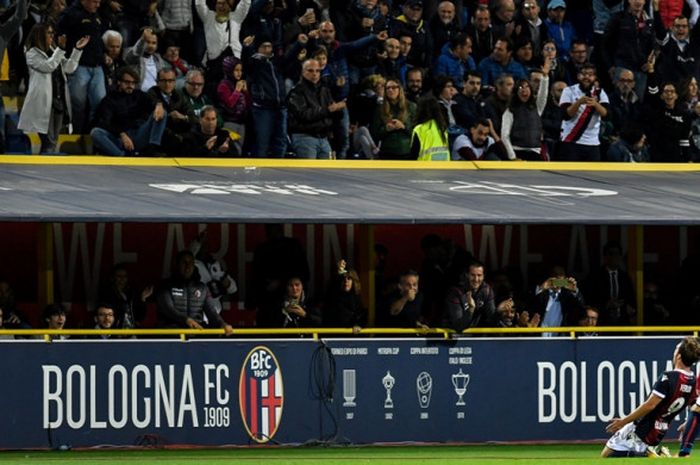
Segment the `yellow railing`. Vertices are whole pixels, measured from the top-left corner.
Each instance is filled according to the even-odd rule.
[[[241,336],[281,337],[306,335],[317,339],[328,336],[406,335],[425,336],[438,336],[444,339],[450,339],[458,334],[454,330],[443,328],[417,329],[409,328],[363,328],[356,331],[352,328],[289,328],[277,329],[242,328],[234,330],[232,337]],[[24,337],[40,337],[47,341],[51,341],[53,336],[95,336],[108,335],[122,337],[126,336],[155,337],[176,336],[184,341],[193,336],[224,336],[224,329],[138,329],[116,330],[76,329],[53,330],[47,329],[26,329],[20,330],[0,329],[0,336],[9,335]],[[700,326],[629,326],[627,327],[565,327],[539,328],[473,328],[463,331],[462,335],[501,335],[555,333],[566,333],[574,339],[580,333],[585,334],[594,331],[599,334],[612,333],[678,333],[691,334],[697,337],[700,331]]]

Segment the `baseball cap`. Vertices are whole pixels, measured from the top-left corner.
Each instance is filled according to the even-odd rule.
[[[547,9],[554,9],[561,8],[566,9],[566,4],[564,0],[551,0],[548,5]]]
[[[423,1],[421,0],[408,0],[405,2],[405,6],[407,6],[411,8],[423,8]]]

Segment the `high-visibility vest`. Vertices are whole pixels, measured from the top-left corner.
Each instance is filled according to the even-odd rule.
[[[440,131],[434,120],[431,120],[413,127],[413,137],[418,137],[420,142],[419,161],[450,161],[450,155],[449,148],[446,143],[448,139],[447,131],[443,131],[444,138],[441,138]]]

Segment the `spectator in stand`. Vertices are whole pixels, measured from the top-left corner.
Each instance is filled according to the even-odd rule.
[[[463,78],[467,72],[476,70],[476,66],[470,54],[472,49],[471,38],[464,33],[458,33],[451,38],[450,41],[443,46],[433,71],[433,76],[449,76],[452,80],[456,88],[461,92]]]
[[[99,153],[115,156],[133,155],[137,153],[147,155],[158,155],[162,154],[160,146],[162,137],[167,123],[167,115],[161,103],[155,103],[146,93],[136,89],[139,81],[138,72],[133,68],[127,66],[117,72],[118,86],[117,90],[109,93],[101,102],[91,135],[96,149]]]
[[[461,274],[457,284],[449,289],[445,301],[444,324],[448,327],[460,332],[471,327],[489,327],[497,325],[497,316],[493,288],[485,281],[484,266],[481,262],[474,261]]]
[[[532,40],[526,37],[524,37],[517,40],[514,47],[515,52],[514,55],[514,59],[524,67],[529,74],[535,66],[535,62],[534,49]]]
[[[4,330],[9,329],[4,325],[3,314],[3,309],[4,308],[0,307],[0,330]],[[2,334],[4,335],[0,335],[0,340],[13,340],[15,336],[7,334]]]
[[[25,45],[26,51],[26,59],[30,72],[29,86],[17,126],[21,131],[38,133],[41,140],[41,153],[54,153],[57,148],[58,137],[64,125],[64,120],[71,121],[70,95],[66,77],[77,69],[82,50],[90,40],[90,36],[83,37],[75,45],[69,58],[65,57],[66,36],[59,36],[54,44],[55,31],[52,24],[43,23],[34,26],[30,32]]]
[[[405,97],[411,102],[415,104],[425,95],[424,86],[425,71],[421,68],[412,68],[407,70],[406,77]]]
[[[246,132],[246,125],[252,101],[248,87],[247,82],[243,77],[243,62],[234,56],[224,58],[223,62],[224,72],[224,78],[219,84],[217,88],[218,98],[222,111],[222,115],[224,122],[224,128],[232,131],[239,135],[239,139],[234,143],[236,152],[242,153],[245,144]]]
[[[16,302],[14,292],[8,282],[0,279],[0,308],[4,313],[4,326],[7,328],[18,328],[27,329],[31,326],[26,322],[26,318],[18,308]]]
[[[511,160],[516,159],[535,161],[547,160],[547,153],[542,153],[543,143],[543,126],[541,117],[546,107],[549,87],[548,73],[549,62],[544,62],[543,75],[536,97],[529,80],[519,80],[516,93],[502,117],[501,138]]]
[[[691,124],[690,145],[689,155],[690,159],[694,162],[700,161],[700,102],[695,105],[695,107],[693,111],[694,117]]]
[[[359,93],[352,98],[352,103],[348,105],[350,109],[350,113],[352,141],[352,148],[356,157],[366,159],[374,159],[379,151],[379,148],[372,137],[369,127],[371,125],[373,116],[376,110],[383,103],[385,89],[386,79],[382,76],[378,74],[368,76],[364,79]]]
[[[429,30],[434,45],[432,53],[432,58],[434,62],[439,56],[445,45],[451,42],[453,38],[459,34],[463,34],[461,24],[456,12],[456,5],[450,0],[443,0],[438,4],[437,13],[430,18],[429,23]],[[440,75],[445,73],[436,73]]]
[[[286,291],[280,303],[278,313],[275,318],[275,327],[292,328],[304,328],[321,326],[321,316],[319,311],[305,291],[303,281],[298,277],[291,277],[286,284]]]
[[[113,329],[115,321],[115,313],[113,308],[107,303],[101,303],[97,305],[94,318],[95,326],[93,329],[100,330],[109,330]],[[104,340],[113,338],[111,334],[102,334],[100,335],[96,335],[88,336],[88,339]]]
[[[427,326],[422,322],[423,302],[423,295],[419,290],[419,276],[417,272],[412,270],[406,270],[399,277],[399,283],[395,290],[387,296],[387,301],[384,308],[382,317],[386,326],[404,328],[426,328]]]
[[[471,126],[473,121],[483,117],[483,107],[484,103],[480,93],[481,89],[481,74],[477,71],[469,71],[464,75],[462,91],[454,96],[455,104],[452,109],[456,123],[466,131]]]
[[[588,303],[601,310],[601,325],[606,326],[623,326],[635,324],[636,312],[635,293],[631,278],[622,267],[624,260],[621,245],[615,241],[608,241],[603,248],[603,262],[600,268],[591,272],[586,281],[584,288]]]
[[[191,0],[164,0],[159,2],[160,16],[164,24],[165,29],[164,36],[164,42],[172,44],[176,44],[181,47],[180,52],[184,59],[193,62],[194,58],[193,49],[193,36],[191,31],[193,30],[193,13]]]
[[[490,55],[494,48],[497,39],[491,25],[491,16],[487,5],[483,5],[479,4],[476,8],[470,29],[467,31],[473,40],[473,55],[474,59],[477,64]]]
[[[390,33],[391,37],[399,38],[403,35],[411,35],[413,39],[412,45],[407,57],[407,62],[410,66],[426,68],[430,65],[432,55],[433,45],[432,39],[429,31],[423,18],[423,9],[424,5],[422,0],[406,0],[403,4],[402,10],[403,14],[397,17],[391,22]]]
[[[63,13],[60,18],[55,31],[57,36],[65,35],[67,45],[66,54],[72,53],[72,48],[82,37],[90,36],[90,40],[85,47],[81,56],[77,70],[72,74],[69,80],[69,85],[71,100],[71,107],[74,115],[73,124],[74,132],[80,134],[87,132],[88,128],[88,122],[94,118],[96,110],[106,94],[105,79],[102,67],[104,60],[104,44],[101,37],[107,29],[106,24],[97,11],[101,0],[78,0],[71,4]]]
[[[560,101],[560,106],[566,114],[562,123],[561,142],[557,152],[558,161],[600,161],[600,119],[607,117],[609,100],[605,91],[596,85],[596,68],[591,64],[583,65],[578,76],[579,84],[564,89]]]
[[[488,97],[484,100],[483,113],[485,117],[491,120],[496,131],[499,135],[501,131],[502,116],[511,101],[515,83],[513,76],[507,74],[503,74],[496,79],[495,86],[495,91]]]
[[[496,304],[496,322],[494,326],[498,328],[511,328],[534,327],[538,327],[540,322],[539,314],[535,314],[531,319],[529,316],[529,312],[523,311],[519,313],[517,312],[516,303],[512,296],[501,296],[496,294],[495,302]]]
[[[494,3],[492,22],[493,31],[496,37],[504,37],[512,42],[514,38],[515,26],[516,26],[515,17],[516,8],[514,0],[496,0]]]
[[[102,66],[105,79],[105,87],[107,91],[115,90],[117,85],[116,72],[118,69],[126,65],[122,57],[123,47],[123,40],[121,35],[118,31],[110,30],[106,30],[102,37],[105,49],[104,60]]]
[[[669,306],[665,301],[664,296],[658,284],[653,280],[647,280],[644,284],[644,325],[649,325],[662,326],[674,324],[673,316],[669,310]]]
[[[549,39],[548,27],[540,17],[540,7],[537,0],[529,0],[521,2],[521,16],[516,22],[514,37],[515,41],[518,42],[525,38],[529,39],[533,45],[533,50],[536,58],[540,59],[543,46]]]
[[[165,51],[162,56],[163,60],[175,71],[176,77],[176,89],[180,90],[184,87],[186,75],[190,68],[189,63],[180,56],[181,46],[171,42],[170,43],[166,42],[165,47]]]
[[[195,267],[195,259],[191,251],[185,250],[179,252],[176,258],[176,268],[171,277],[163,281],[157,294],[160,327],[167,328],[177,328],[204,329],[204,315],[206,315],[210,326],[223,328],[226,335],[230,336],[233,332],[232,326],[225,322],[217,312],[211,301],[211,296],[207,287],[200,279]]]
[[[583,313],[578,321],[577,325],[581,327],[586,327],[590,329],[586,332],[578,333],[579,336],[596,336],[599,334],[594,330],[598,325],[599,315],[599,311],[594,307],[586,306]]]
[[[586,42],[575,40],[572,44],[568,61],[565,62],[566,76],[565,80],[569,86],[574,85],[578,83],[578,76],[580,73],[583,66],[589,64],[588,57],[589,51]]]
[[[482,86],[494,86],[500,76],[509,75],[516,79],[527,79],[527,71],[521,64],[513,59],[513,44],[507,39],[502,37],[497,40],[494,46],[492,54],[480,62],[478,68],[482,76]]]
[[[203,71],[198,68],[192,68],[187,73],[185,77],[185,85],[182,91],[182,94],[189,103],[196,117],[200,116],[201,109],[206,106],[214,104],[213,103],[210,98],[203,92],[205,83],[205,79]],[[223,120],[219,116],[218,127],[222,126]]]
[[[367,325],[367,312],[364,306],[360,295],[361,287],[359,277],[356,271],[352,269],[346,269],[347,263],[343,260],[338,261],[337,274],[331,278],[326,294],[323,311],[323,325],[327,327],[351,327],[357,330]]]
[[[252,118],[255,122],[255,140],[253,156],[258,157],[281,158],[285,155],[287,144],[287,122],[286,93],[284,87],[284,77],[281,70],[289,59],[296,59],[295,55],[309,39],[301,33],[296,43],[283,60],[273,56],[273,45],[269,37],[261,36],[255,37],[249,36],[244,39],[244,66],[248,71],[252,101]],[[252,47],[254,40],[256,45],[255,53]]]
[[[342,117],[341,113],[346,107],[345,101],[335,102],[331,94],[331,90],[320,82],[320,66],[317,60],[309,59],[302,64],[302,79],[290,92],[287,97],[287,104],[289,111],[289,129],[294,150],[299,158],[330,159],[332,154],[329,137],[333,128],[333,119]]]
[[[215,107],[208,105],[200,110],[199,124],[193,126],[189,132],[183,136],[183,145],[188,156],[213,158],[216,157],[232,157],[241,154],[237,150],[237,145],[228,131],[217,127],[218,116],[218,112]]]
[[[646,137],[639,123],[631,122],[621,128],[619,135],[619,139],[612,143],[608,149],[607,160],[614,162],[627,162],[636,163],[649,161],[649,148],[646,142]]]
[[[656,43],[653,21],[644,10],[645,0],[629,0],[627,9],[614,15],[611,19],[606,29],[602,51],[603,62],[612,79],[619,73],[618,68],[625,68],[634,72],[637,95],[642,96],[647,86],[646,82],[647,76],[648,58],[653,51]]]
[[[130,285],[128,272],[125,264],[117,264],[112,268],[108,286],[102,289],[99,297],[99,301],[105,304],[114,311],[114,319],[113,327],[121,329],[133,329],[140,325],[146,315],[146,307],[148,299],[152,296],[154,289],[153,285],[149,285],[145,287],[139,293]]]
[[[550,83],[557,81],[566,81],[567,72],[565,67],[566,63],[559,57],[555,42],[550,39],[545,41],[542,46],[542,52],[540,58],[543,64],[545,60],[549,60],[551,64],[550,66],[549,77]]]
[[[413,129],[411,149],[411,158],[421,161],[450,161],[450,155],[448,137],[448,124],[443,105],[433,97],[428,97],[421,100],[418,105],[416,116],[415,125]]]
[[[660,82],[676,82],[692,76],[700,77],[700,27],[697,23],[690,31],[690,24],[688,18],[684,16],[675,17],[668,32],[661,21],[661,16],[658,12],[660,1],[653,1],[655,15],[654,20],[654,26],[657,40],[660,46],[660,50],[656,65],[656,69]]]
[[[384,99],[382,105],[376,109],[371,130],[375,140],[381,145],[378,158],[382,159],[405,160],[411,159],[411,142],[416,110],[416,104],[406,99],[399,81],[394,79],[386,80]]]
[[[548,160],[555,160],[559,157],[557,153],[563,119],[565,114],[559,104],[560,99],[564,89],[568,86],[562,81],[557,81],[551,84],[548,101],[541,118],[543,126],[544,138],[547,148]]]
[[[564,56],[568,54],[571,49],[575,34],[573,26],[570,22],[565,20],[566,12],[566,4],[564,0],[550,0],[547,5],[547,19],[545,19],[548,35],[555,43],[559,54]]]
[[[405,62],[407,60],[411,50],[413,42],[413,38],[412,34],[406,32],[401,34],[396,38],[399,40],[399,44],[400,48],[399,47],[401,57],[403,57]]]
[[[170,67],[157,51],[158,47],[158,37],[150,27],[143,28],[142,34],[134,46],[125,51],[124,59],[127,64],[135,67],[140,77],[139,84],[140,90],[146,92],[158,83],[158,74],[162,69]]]
[[[59,304],[50,304],[45,307],[42,315],[48,329],[53,330],[63,330],[65,326],[67,318],[66,317],[66,312],[63,306]],[[48,337],[52,340],[65,340],[70,337],[67,335],[51,335]]]
[[[451,156],[451,160],[465,160],[469,161],[482,160],[507,160],[507,153],[501,140],[494,128],[490,119],[481,118],[483,119],[475,119],[466,134],[460,136],[456,139],[452,149]]]
[[[399,79],[403,86],[406,82],[407,65],[405,57],[400,54],[400,44],[397,38],[388,38],[384,44],[384,53],[381,54],[379,62],[377,66],[377,72],[386,78],[392,78]]]
[[[626,69],[621,69],[618,74],[618,78],[614,80],[615,87],[610,99],[610,111],[609,120],[613,128],[612,135],[618,135],[624,125],[629,123],[640,124],[640,120],[642,116],[642,107],[641,100],[635,90],[635,81],[633,72]]]
[[[290,237],[285,237],[282,224],[266,224],[265,229],[266,241],[256,247],[253,256],[251,287],[247,294],[248,298],[245,308],[257,310],[257,319],[256,323],[258,327],[275,327],[279,309],[278,303],[285,290],[287,281],[294,276],[299,277],[303,283],[309,280],[310,273],[305,250],[297,239]]]
[[[440,75],[434,78],[433,91],[433,95],[437,100],[441,107],[447,124],[450,142],[450,147],[456,137],[464,133],[464,129],[456,123],[453,111],[456,104],[454,96],[458,93],[453,79],[448,76]]]
[[[242,45],[239,37],[241,26],[247,15],[251,5],[251,0],[241,0],[233,10],[228,0],[216,0],[214,12],[207,7],[206,0],[195,0],[195,8],[199,17],[203,23],[206,42],[206,58],[205,56],[207,82],[215,87],[223,77],[222,63],[224,58],[232,55],[238,58],[242,57]]]
[[[160,145],[165,153],[173,155],[183,155],[182,148],[183,135],[189,132],[192,127],[197,124],[197,119],[186,98],[180,93],[176,91],[176,76],[175,71],[171,68],[165,68],[158,72],[157,85],[148,90],[147,94],[153,101],[156,105],[160,104],[167,115],[166,126]]]
[[[554,266],[549,276],[536,288],[533,301],[530,307],[532,313],[540,314],[541,327],[551,327],[572,326],[577,324],[580,315],[584,308],[584,299],[576,281],[573,277],[567,276],[563,266]],[[543,337],[552,337],[558,333],[543,333]]]
[[[107,23],[112,25],[122,36],[127,47],[131,46],[136,42],[140,29],[147,25],[148,17],[155,9],[157,5],[157,0],[109,0],[106,4],[103,10],[106,14],[103,16],[108,19]]]
[[[698,85],[697,79],[695,77],[691,76],[678,81],[679,103],[682,109],[688,112],[693,112],[695,107],[699,100]]]

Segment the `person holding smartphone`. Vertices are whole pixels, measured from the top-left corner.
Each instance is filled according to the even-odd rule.
[[[539,314],[542,327],[556,327],[576,325],[578,316],[583,312],[584,304],[583,296],[578,287],[577,281],[573,277],[567,276],[563,266],[554,266],[550,274],[536,289],[533,303],[530,307],[530,312]],[[543,333],[543,337],[551,337],[557,335],[556,333]]]

